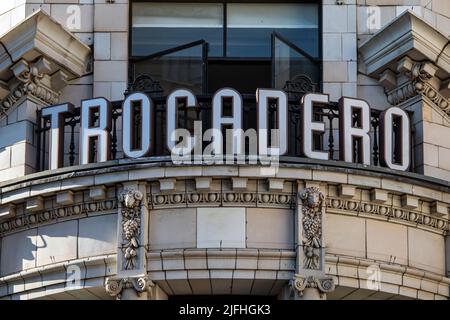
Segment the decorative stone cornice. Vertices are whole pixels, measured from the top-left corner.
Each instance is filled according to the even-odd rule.
[[[57,104],[61,90],[66,85],[66,81],[80,77],[89,70],[91,49],[79,40],[70,32],[42,11],[38,10],[5,34],[0,39],[0,118],[25,96],[30,96],[43,105]]]
[[[41,56],[36,62],[30,63],[22,59],[12,66],[11,69],[16,77],[10,81],[10,93],[2,100],[0,107],[0,117],[6,114],[8,110],[12,107],[25,96],[31,96],[39,100],[44,104],[49,105],[55,104],[58,102],[61,91],[52,87],[51,84],[52,82],[49,73],[51,70],[49,61]],[[65,84],[66,75],[60,71],[60,74],[58,88],[62,89]]]
[[[33,61],[44,54],[47,59],[52,62],[52,74],[59,70],[64,70],[68,75],[70,79],[82,76],[86,73],[90,62],[91,49],[83,43],[69,31],[43,11],[38,10],[5,34],[0,39],[3,46],[0,46],[0,78],[4,77],[6,72],[11,66],[22,58],[28,61]]]
[[[409,56],[418,61],[432,61],[438,68],[442,70],[438,76],[442,79],[447,78],[450,73],[450,45],[447,37],[412,12],[408,10],[389,23],[369,39],[359,46],[359,50],[366,69],[367,74],[374,78],[378,78],[382,72],[388,69],[395,70],[397,62],[405,56]]]
[[[321,297],[325,294],[334,291],[335,287],[334,281],[332,277],[317,277],[313,276],[303,277],[301,275],[295,274],[293,279],[291,280],[289,284],[292,290],[299,296],[303,296],[305,289],[309,288],[313,288],[318,290]]]
[[[359,47],[359,51],[363,60],[366,74],[379,80],[380,84],[384,87],[389,103],[393,105],[398,105],[420,94],[437,108],[450,115],[450,89],[449,85],[450,73],[450,44],[448,38],[437,30],[410,11],[406,11],[370,38]]]
[[[436,75],[439,70],[436,65],[430,62],[417,62],[408,57],[405,57],[397,62],[396,73],[388,69],[383,72],[379,80],[380,84],[384,87],[389,103],[393,105],[397,105],[420,94],[431,102],[439,109],[450,115],[450,100],[440,92],[443,85],[441,80]]]
[[[386,219],[393,223],[399,223],[416,226],[436,233],[446,235],[449,231],[449,222],[447,218],[434,215],[425,214],[419,211],[410,210],[403,207],[397,207],[393,205],[376,203],[368,201],[364,201],[349,199],[344,199],[336,197],[328,197],[326,203],[327,209],[327,213],[331,213],[351,215],[372,217],[376,219]]]
[[[102,214],[106,214],[117,211],[117,203],[116,199],[106,199],[104,200],[78,203],[68,206],[55,206],[54,208],[50,208],[33,212],[27,209],[24,214],[10,218],[4,219],[0,216],[0,236],[4,236],[10,233],[35,227],[43,224],[54,223],[69,219],[77,219],[85,216],[91,213]]]
[[[105,284],[105,288],[107,292],[110,296],[114,297],[118,300],[121,300],[122,296],[123,290],[128,289],[133,289],[136,293],[139,298],[142,293],[146,292],[151,293],[151,288],[154,287],[154,283],[146,276],[142,276],[144,277],[115,279],[116,278],[106,278]]]
[[[251,207],[257,206],[260,207],[269,207],[292,208],[295,202],[295,194],[284,192],[267,192],[242,190],[224,191],[217,190],[213,191],[199,191],[163,193],[153,193],[148,195],[148,205],[153,209],[188,207],[202,206],[206,205],[211,206],[241,206],[243,205]]]

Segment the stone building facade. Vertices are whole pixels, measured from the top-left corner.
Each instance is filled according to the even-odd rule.
[[[371,130],[373,157],[371,165],[344,162],[339,156],[339,124],[331,111],[322,147],[331,154],[331,160],[307,159],[299,153],[280,158],[277,170],[258,164],[203,165],[174,164],[167,155],[156,151],[150,156],[132,160],[124,156],[122,142],[122,118],[113,112],[113,160],[79,165],[80,113],[64,117],[63,167],[49,170],[49,121],[41,114],[45,107],[70,101],[78,110],[81,101],[101,96],[113,102],[115,113],[124,99],[133,91],[156,92],[136,81],[134,64],[151,52],[145,48],[152,40],[136,37],[140,28],[156,28],[149,17],[158,18],[163,9],[151,7],[152,1],[109,0],[1,0],[0,10],[0,299],[169,299],[174,296],[213,295],[267,296],[284,299],[450,299],[450,248],[449,225],[450,191],[450,3],[446,0],[352,0],[286,1],[289,5],[312,6],[317,14],[315,21],[302,21],[302,35],[309,29],[316,31],[311,47],[298,49],[299,43],[272,34],[272,55],[251,61],[273,74],[277,39],[319,66],[317,86],[308,84],[306,91],[325,92],[334,103],[344,96],[365,99],[376,112],[395,106],[407,111],[411,120],[411,165],[407,172],[390,169],[379,164],[379,117]],[[206,39],[209,44],[208,67],[221,66],[213,51],[218,42]],[[229,4],[228,37],[232,36],[231,22],[251,30],[239,17],[234,18]],[[189,1],[178,1],[182,17],[189,19]],[[250,1],[253,6],[272,5],[264,1]],[[223,44],[224,57],[229,53]]]

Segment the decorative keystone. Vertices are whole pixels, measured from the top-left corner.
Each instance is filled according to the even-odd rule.
[[[247,188],[247,184],[248,180],[247,178],[236,177],[232,177],[232,186],[233,190],[239,191],[240,190],[244,190]]]
[[[387,202],[388,198],[388,192],[384,190],[378,189],[373,189],[371,190],[370,191],[370,198],[372,202],[377,203],[383,203]]]
[[[448,214],[448,209],[447,205],[443,203],[438,201],[434,201],[431,205],[431,213],[436,215],[439,216],[443,216]]]
[[[56,195],[56,203],[62,205],[69,205],[73,204],[74,201],[73,196],[73,192],[71,191],[64,191],[66,192],[61,192]]]
[[[202,190],[206,191],[210,189],[212,178],[206,177],[197,177],[196,179],[195,177],[196,185],[196,189],[198,190]]]
[[[350,199],[354,197],[356,192],[356,188],[353,186],[342,184],[338,187],[340,197],[348,199]]]
[[[5,219],[14,217],[16,214],[15,206],[12,204],[8,204],[6,205],[0,206],[0,219]]]
[[[33,211],[31,212],[40,211],[44,209],[44,202],[42,197],[38,196],[39,197],[32,198],[27,200],[26,203],[25,209],[28,211]]]
[[[89,189],[89,197],[93,200],[104,200],[106,197],[106,188],[103,186],[96,186]]]
[[[404,209],[417,209],[419,205],[418,198],[413,196],[409,195],[406,194],[401,197],[401,204]]]
[[[175,190],[176,179],[161,179],[159,180],[160,186],[160,190],[163,191],[171,191]]]
[[[282,191],[284,186],[284,180],[282,179],[278,179],[270,178],[268,179],[269,185],[269,190],[272,191]]]

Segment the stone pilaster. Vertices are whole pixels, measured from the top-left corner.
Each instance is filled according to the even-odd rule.
[[[325,252],[323,234],[323,222],[325,211],[325,195],[318,187],[314,186],[303,188],[303,184],[299,183],[298,188],[300,191],[298,194],[295,221],[296,225],[295,230],[296,252],[296,273],[286,289],[282,293],[281,298],[299,300],[303,299],[310,300],[326,299],[326,293],[333,291],[335,286],[332,278],[325,275]]]
[[[117,235],[118,239],[117,258],[117,276],[108,278],[105,285],[107,292],[118,299],[148,299],[150,290],[155,285],[147,278],[147,263],[146,254],[148,243],[148,223],[149,215],[147,203],[146,188],[145,183],[135,182],[130,182],[123,185],[122,189],[118,195],[118,228]]]

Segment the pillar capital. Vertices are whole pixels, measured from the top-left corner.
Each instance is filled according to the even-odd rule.
[[[407,55],[397,62],[396,67],[396,73],[387,68],[381,75],[379,79],[380,84],[384,87],[388,102],[393,105],[399,105],[416,96],[420,95],[429,101],[437,108],[443,111],[450,116],[450,106],[448,84],[436,75],[444,73],[435,64],[429,61],[415,61]]]
[[[334,279],[331,277],[322,276],[324,277],[309,276],[305,277],[296,273],[293,278],[290,280],[289,284],[291,291],[291,296],[297,299],[301,299],[305,298],[305,290],[310,289],[315,289],[315,293],[318,294],[320,299],[324,298],[326,293],[334,291],[335,287]]]
[[[51,70],[50,63],[45,57],[42,56],[31,62],[21,59],[10,68],[14,76],[8,83],[9,93],[2,101],[0,112],[0,116],[4,115],[11,108],[24,98],[30,98],[42,106],[56,104],[59,100],[61,90],[67,83],[67,74],[60,70],[56,74],[50,75]]]
[[[105,288],[108,294],[118,300],[145,299],[151,298],[151,290],[155,285],[146,275],[141,277],[119,278],[107,278],[105,282]],[[150,294],[150,297],[147,295]]]

